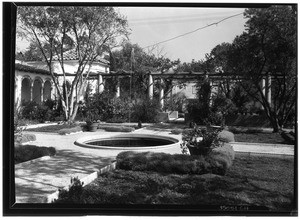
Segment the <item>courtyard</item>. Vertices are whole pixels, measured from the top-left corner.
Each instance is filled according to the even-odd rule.
[[[272,5],[254,8],[213,8],[194,7],[193,17],[189,7],[164,7],[66,6],[25,6],[14,9],[17,22],[16,33],[17,43],[9,85],[14,85],[7,97],[12,97],[13,121],[14,131],[9,140],[13,140],[4,160],[11,160],[5,170],[6,180],[12,186],[5,192],[7,197],[6,211],[14,212],[13,207],[30,207],[70,208],[66,210],[79,212],[90,206],[98,213],[103,209],[125,207],[125,211],[155,210],[165,214],[193,214],[276,215],[297,215],[297,111],[297,61],[297,30],[297,5]],[[144,26],[149,22],[149,29],[137,29]],[[194,31],[183,28],[183,26],[192,28],[195,23]],[[25,49],[20,49],[24,44],[28,44]],[[32,208],[39,214],[39,209]]]

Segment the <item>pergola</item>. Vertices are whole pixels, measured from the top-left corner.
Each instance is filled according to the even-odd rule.
[[[219,82],[225,79],[229,79],[235,81],[243,79],[243,77],[241,74],[231,75],[233,74],[220,73],[192,72],[194,71],[188,72],[167,72],[149,71],[148,76],[148,96],[151,100],[153,98],[154,80],[158,79],[162,85],[165,78],[171,78],[177,80],[181,80],[192,81],[197,80],[203,78],[208,78],[211,83],[217,81]],[[104,73],[102,72],[92,73],[88,74],[91,79],[97,79],[98,83],[98,92],[101,93],[104,91],[104,87],[103,78],[110,77],[116,77],[117,80],[116,97],[120,97],[120,83],[119,78],[126,77],[131,77],[133,73],[132,71],[127,71],[124,70],[120,71],[112,71]],[[262,77],[261,82],[261,86],[263,93],[267,98],[267,102],[271,103],[271,92],[272,76],[267,74]],[[160,103],[163,108],[164,102],[164,88],[161,86],[159,90]]]

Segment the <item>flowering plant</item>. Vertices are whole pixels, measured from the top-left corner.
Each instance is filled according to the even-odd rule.
[[[199,128],[195,127],[197,128],[186,130],[184,131],[182,135],[182,141],[181,145],[182,153],[186,155],[189,149],[190,154],[199,155],[206,155],[210,153],[212,149],[213,149],[220,146],[219,137],[218,139],[219,130],[215,130],[209,131],[205,128]]]

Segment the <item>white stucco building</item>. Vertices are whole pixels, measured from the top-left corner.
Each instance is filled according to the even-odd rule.
[[[57,92],[54,85],[46,63],[42,61],[34,61],[28,62],[16,61],[15,68],[15,103],[19,105],[24,101],[35,101],[36,103],[40,103],[48,99],[55,99],[57,96]],[[66,84],[71,85],[72,82],[78,67],[78,57],[76,52],[74,49],[64,53],[64,67],[66,75]],[[97,75],[105,74],[109,74],[109,61],[99,57],[93,63],[90,69],[91,75],[94,77],[90,77],[89,82],[95,92],[98,86],[98,82],[99,78]],[[63,72],[59,62],[57,56],[54,56],[52,63],[53,71],[58,77],[59,85],[62,86],[63,84]],[[88,66],[86,66],[84,72],[88,70]]]

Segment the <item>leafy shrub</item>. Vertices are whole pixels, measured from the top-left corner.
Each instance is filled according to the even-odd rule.
[[[183,112],[184,110],[184,104],[187,98],[185,94],[181,92],[177,92],[179,93],[174,94],[167,100],[165,100],[164,110],[176,111]]]
[[[220,141],[222,141],[227,143],[232,142],[236,141],[235,140],[234,135],[232,132],[224,130],[222,130],[218,135],[219,142]]]
[[[181,154],[177,154],[173,155],[164,153],[158,153],[148,152],[138,153],[130,151],[122,152],[117,155],[117,168],[126,170],[141,171],[151,171],[163,173],[188,174],[202,174],[209,173],[220,174],[224,175],[226,171],[231,164],[230,161],[226,161],[231,158],[227,156],[227,153],[224,154],[225,159],[221,155],[229,149],[224,148],[224,150],[219,152],[213,153],[212,156],[205,157],[201,156],[193,156]]]
[[[75,126],[77,127],[68,128],[64,128],[59,130],[58,133],[61,135],[63,135],[77,132],[82,131],[82,127],[80,126]]]
[[[219,134],[219,130],[215,130],[209,131],[205,128],[199,129],[201,128],[196,127],[193,129],[186,129],[182,134],[182,141],[181,145],[182,151],[184,154],[188,152],[186,151],[189,150],[191,155],[192,154],[199,155],[203,155],[205,156],[209,154],[213,148],[217,148],[220,144],[218,134]]]
[[[22,103],[21,114],[21,118],[29,120],[35,120],[42,123],[46,121],[54,121],[56,117],[62,117],[62,112],[61,105],[60,105],[55,101],[51,100],[47,100],[40,104],[39,104],[33,101],[24,102]]]
[[[58,199],[54,200],[54,203],[67,203],[71,204],[78,203],[82,203],[83,197],[84,188],[83,187],[83,182],[81,182],[78,178],[74,177],[76,178],[71,178],[71,184],[68,190],[63,189],[59,191]]]
[[[56,152],[55,148],[51,147],[40,147],[33,145],[16,145],[14,151],[14,157],[15,163],[19,163],[35,159],[40,157],[47,156],[52,156],[56,154]]]
[[[187,109],[188,114],[186,115],[187,117],[186,119],[189,121],[193,121],[199,124],[205,124],[204,119],[208,117],[209,113],[203,106],[201,107],[198,100],[189,100],[186,107]]]
[[[158,100],[143,99],[145,100],[138,101],[137,103],[133,104],[131,117],[132,121],[138,122],[140,121],[145,123],[146,122],[152,123],[153,122],[157,122],[156,119],[156,117],[160,111],[160,107],[158,102],[156,101]]]

